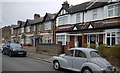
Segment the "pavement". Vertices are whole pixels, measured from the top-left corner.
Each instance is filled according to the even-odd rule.
[[[27,52],[27,56],[34,59],[41,60],[47,62],[52,63],[52,58],[53,56],[42,54],[34,53],[30,52]]]

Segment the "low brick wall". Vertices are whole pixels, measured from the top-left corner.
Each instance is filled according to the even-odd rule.
[[[58,53],[58,45],[54,44],[39,44],[37,48],[37,53],[44,53],[42,52],[53,55]]]
[[[23,46],[23,47],[26,51],[35,53],[36,51],[36,47],[30,46]]]

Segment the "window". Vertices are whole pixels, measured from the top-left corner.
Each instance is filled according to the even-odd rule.
[[[66,52],[66,56],[73,56],[73,52],[75,51],[72,50],[70,50]]]
[[[90,53],[91,57],[101,57],[97,51],[93,51],[91,52]]]
[[[94,9],[93,12],[93,20],[97,19],[97,9]]]
[[[60,41],[62,42],[62,46],[63,45],[67,44],[65,42],[65,35],[58,35],[57,38],[57,42]]]
[[[24,27],[21,28],[21,33],[24,33]]]
[[[12,27],[11,30],[11,34],[14,34],[14,31]]]
[[[76,50],[75,53],[75,57],[79,57],[86,58],[86,57],[85,53],[79,50]]]
[[[27,26],[26,28],[26,32],[30,32],[30,26]]]
[[[45,25],[45,30],[50,30],[51,28],[51,22],[46,22]]]
[[[80,13],[77,13],[76,16],[76,23],[80,23]]]
[[[112,33],[107,33],[106,40],[106,44],[110,45],[109,46],[117,44],[116,43],[116,38],[117,36],[115,32],[110,32]]]
[[[33,29],[34,32],[36,30],[36,26],[34,24]]]
[[[45,39],[45,43],[51,43],[51,38],[47,37],[49,38]]]
[[[41,31],[41,25],[39,25],[39,31]]]
[[[116,5],[108,6],[108,17],[116,16],[120,16],[120,11],[119,13],[120,9],[120,4],[118,4]]]
[[[58,20],[58,25],[63,25],[68,23],[68,16],[63,16],[65,17],[60,17]]]

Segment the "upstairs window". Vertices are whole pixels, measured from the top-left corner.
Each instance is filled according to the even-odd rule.
[[[21,33],[24,33],[24,28],[25,27],[21,28]]]
[[[80,23],[80,13],[77,13],[76,16],[76,23]]]
[[[30,32],[30,26],[27,26],[26,28],[26,32]]]
[[[120,4],[118,4],[116,5],[108,6],[108,17],[116,16],[120,16],[120,11],[119,13],[120,9]]]
[[[41,31],[41,25],[39,25],[39,31]]]
[[[93,12],[93,20],[97,19],[97,9],[94,9]]]
[[[58,23],[59,25],[63,25],[68,24],[68,16],[63,16],[58,19]]]
[[[50,30],[51,28],[51,22],[46,22],[45,25],[45,30]]]

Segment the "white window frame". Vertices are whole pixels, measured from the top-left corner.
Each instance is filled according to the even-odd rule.
[[[58,26],[61,25],[69,24],[68,23],[68,16],[62,16],[58,18]]]
[[[41,31],[41,23],[39,26],[39,31]]]
[[[81,17],[80,13],[77,13],[76,16],[76,23],[80,23],[81,21]]]
[[[51,30],[51,22],[45,22],[45,30]]]
[[[98,13],[96,12],[99,10],[95,9],[93,11],[93,20],[96,20],[97,18]]]
[[[24,33],[24,27],[21,28],[21,33]]]
[[[26,28],[26,32],[30,32],[30,26],[27,26]]]
[[[36,30],[36,26],[34,24],[33,29],[34,32]]]
[[[113,17],[120,16],[119,9],[120,11],[120,4],[116,4],[114,5],[110,5],[108,6],[107,17]],[[110,15],[110,11],[114,11],[111,13],[114,13]],[[108,8],[111,7],[110,9]]]
[[[105,34],[106,38],[105,36],[106,40],[105,42],[107,43],[104,44],[108,44],[107,41],[107,38],[110,38],[110,45],[108,46],[112,46],[112,38],[114,37],[115,39],[115,44],[117,44],[117,32],[112,32],[108,32]],[[113,36],[111,35],[114,33],[115,33],[115,36]],[[106,35],[109,33],[110,35],[110,36]]]

